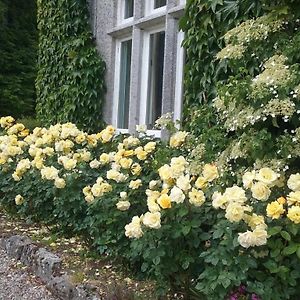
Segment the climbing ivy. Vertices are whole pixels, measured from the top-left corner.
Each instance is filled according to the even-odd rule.
[[[38,0],[38,18],[39,40],[38,67],[38,74],[36,83],[37,93],[37,117],[46,124],[69,121],[76,123],[80,128],[90,131],[99,129],[102,125],[102,120],[101,116],[105,87],[104,81],[105,65],[102,59],[100,58],[94,43],[90,28],[87,4],[85,0],[55,0],[51,1],[43,0]]]
[[[35,0],[0,0],[0,116],[12,115],[16,118],[34,115],[35,111],[35,83],[36,73],[37,43],[38,43],[36,23],[36,7]]]
[[[185,93],[184,118],[186,128],[197,135],[205,133],[206,130],[216,124],[216,118],[209,104],[216,95],[216,89],[217,83],[223,80],[230,75],[230,69],[225,61],[217,61],[215,57],[218,51],[224,46],[223,35],[230,29],[234,27],[242,21],[252,17],[259,16],[262,12],[262,1],[256,0],[188,0],[185,15],[181,20],[181,26],[185,34],[184,46],[186,50],[187,61],[185,72]],[[222,136],[222,132],[216,129],[216,140],[219,141]],[[210,140],[210,132],[208,138]]]

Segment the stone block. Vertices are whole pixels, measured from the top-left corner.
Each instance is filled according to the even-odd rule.
[[[25,246],[31,244],[31,240],[27,237],[25,236],[23,237],[18,235],[14,235],[6,239],[6,251],[8,255],[9,256],[13,257],[19,260],[22,254],[23,250]]]

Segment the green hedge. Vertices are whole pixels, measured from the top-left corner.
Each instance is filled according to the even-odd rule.
[[[40,120],[47,124],[70,121],[75,122],[81,128],[90,131],[99,129],[103,124],[101,116],[102,112],[105,89],[104,78],[105,66],[98,53],[94,42],[90,27],[87,5],[86,0],[57,0],[53,1],[39,0],[38,5],[39,52],[38,57],[38,73],[36,85],[37,89],[37,115]]]
[[[34,0],[1,0],[0,3],[0,91],[0,116],[11,115],[17,118],[27,116],[33,116],[35,113],[35,102],[36,98],[35,91],[36,66],[37,54],[37,44],[36,11],[36,4]]]

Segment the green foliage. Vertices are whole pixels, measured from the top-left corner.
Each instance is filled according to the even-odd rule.
[[[185,69],[185,89],[184,120],[186,129],[198,135],[206,132],[215,123],[215,119],[214,115],[210,113],[209,103],[215,98],[217,83],[226,79],[231,72],[226,62],[220,62],[215,59],[216,55],[224,45],[223,36],[227,31],[241,22],[261,13],[261,1],[246,0],[234,1],[212,0],[208,1],[204,0],[190,0],[187,4],[186,13],[181,22],[181,26],[185,34],[185,39],[183,45],[186,50],[187,61]],[[219,143],[217,136],[213,142]]]
[[[105,89],[104,78],[105,66],[98,53],[94,43],[90,28],[87,5],[85,0],[74,0],[70,1],[62,0],[51,1],[39,0],[38,5],[39,52],[38,67],[38,73],[36,85],[37,89],[37,114],[39,119],[47,124],[52,124],[58,122],[76,122],[80,128],[90,131],[99,129],[103,124],[101,117]]]
[[[36,66],[37,54],[37,40],[36,15],[36,4],[34,0],[1,0],[0,3],[0,91],[0,116],[11,115],[15,117],[21,117],[35,114],[35,102],[36,98],[35,91]]]

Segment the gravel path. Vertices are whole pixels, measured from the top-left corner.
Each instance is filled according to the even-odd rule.
[[[8,257],[4,251],[0,248],[0,300],[59,300],[51,295],[51,294],[41,282],[33,276],[28,273],[23,266],[23,265]]]

